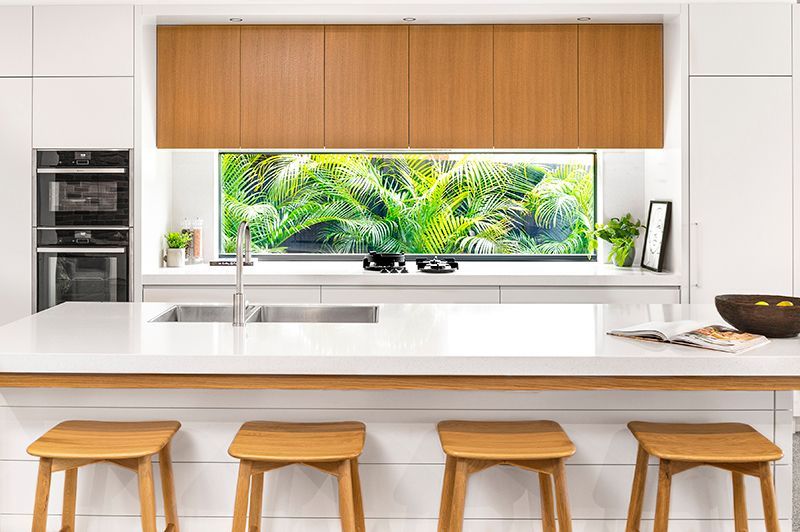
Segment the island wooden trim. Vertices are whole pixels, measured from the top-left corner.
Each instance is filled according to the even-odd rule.
[[[800,390],[800,376],[615,376],[479,376],[329,375],[157,374],[128,374],[0,373],[0,387],[15,388],[202,389],[265,389],[288,390],[485,390],[508,391],[563,390],[568,391],[585,390],[746,391],[781,391]]]

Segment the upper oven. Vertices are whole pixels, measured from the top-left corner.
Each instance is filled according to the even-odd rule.
[[[130,150],[100,151],[74,151],[37,151],[35,188],[36,206],[36,226],[44,228],[85,227],[128,228],[131,222],[130,179]]]

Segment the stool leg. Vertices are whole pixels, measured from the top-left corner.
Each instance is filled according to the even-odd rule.
[[[155,494],[152,469],[152,457],[149,456],[138,459],[138,478],[142,528],[143,532],[156,532]]]
[[[771,464],[767,462],[763,462],[759,464],[759,473],[764,511],[766,528],[767,532],[780,532],[772,475]]]
[[[642,512],[642,510],[649,457],[647,453],[640,444],[638,449],[637,458],[628,512],[626,528],[626,532],[639,532]]]
[[[65,477],[63,503],[62,516],[62,527],[61,532],[75,532],[75,524],[76,502],[77,488],[78,468],[65,470]]]
[[[553,477],[555,486],[556,504],[558,519],[558,524],[559,532],[571,532],[571,518],[568,500],[568,495],[564,461],[560,459],[555,462]]]
[[[342,532],[356,532],[355,517],[355,510],[353,488],[352,470],[349,459],[339,463],[338,474],[339,506]]]
[[[355,514],[355,524],[357,532],[365,532],[365,520],[363,506],[363,497],[361,488],[359,468],[358,463],[358,458],[350,460],[352,482],[353,486],[353,491]]]
[[[179,521],[176,503],[174,483],[174,477],[171,458],[170,442],[159,452],[159,463],[165,514],[167,526],[172,525],[173,529],[169,532],[180,532]]]
[[[264,474],[263,472],[252,475],[251,485],[249,515],[248,526],[249,532],[259,532],[261,528],[261,523],[263,498]]]
[[[667,532],[668,526],[671,486],[671,463],[667,460],[660,460],[659,476],[655,517],[654,528],[654,532]]]
[[[736,532],[748,532],[747,512],[745,492],[744,477],[742,473],[732,472],[732,478],[734,507],[735,529]]]
[[[543,532],[556,532],[554,510],[553,489],[550,475],[545,473],[539,473],[540,494]]]
[[[235,497],[232,532],[246,532],[246,526],[248,506],[248,499],[251,480],[252,462],[247,460],[241,460],[239,468],[236,492]]]
[[[463,459],[456,459],[455,469],[453,479],[452,502],[449,525],[446,532],[462,532],[468,476],[469,465],[467,460]]]
[[[46,458],[40,458],[33,517],[32,528],[32,532],[46,532],[46,526],[50,487],[52,467],[52,459]]]
[[[455,475],[456,463],[456,458],[447,455],[446,458],[446,463],[443,481],[438,528],[438,532],[448,532],[450,523],[453,501],[453,484]]]

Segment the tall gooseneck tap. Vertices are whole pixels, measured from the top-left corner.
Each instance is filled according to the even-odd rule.
[[[243,291],[243,271],[245,262],[251,262],[251,234],[249,226],[245,220],[238,225],[236,256],[236,285],[233,297],[233,326],[242,327],[245,325],[245,313],[246,303]]]

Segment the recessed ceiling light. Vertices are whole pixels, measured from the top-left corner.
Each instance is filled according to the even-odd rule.
[[[577,21],[583,22],[587,22],[592,20],[591,17],[579,17],[578,16]]]
[[[416,21],[416,18],[412,17],[406,17],[402,19],[403,21],[410,22]]]
[[[233,17],[229,19],[231,23],[232,22],[241,22],[244,20],[241,18],[237,17]]]

